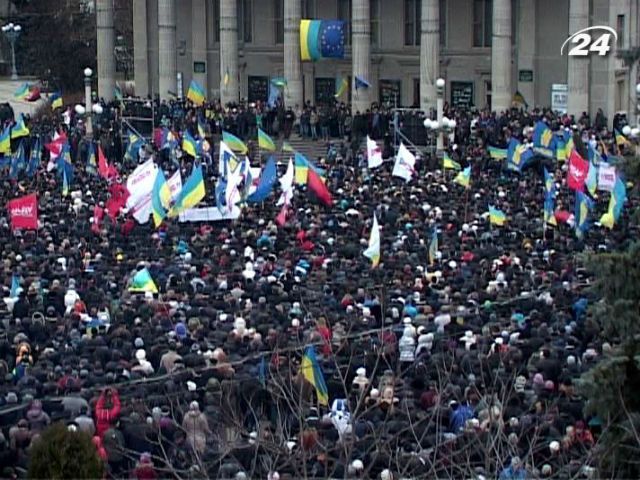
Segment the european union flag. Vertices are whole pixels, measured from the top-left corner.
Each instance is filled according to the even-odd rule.
[[[320,27],[319,38],[322,57],[327,58],[344,58],[344,45],[345,41],[344,22],[337,20],[322,20]]]
[[[251,203],[256,203],[264,201],[270,195],[277,178],[277,170],[275,158],[271,155],[261,175],[259,184],[256,191],[246,200]]]

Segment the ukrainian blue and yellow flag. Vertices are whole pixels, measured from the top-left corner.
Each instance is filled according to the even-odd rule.
[[[183,135],[182,146],[182,150],[189,155],[195,158],[198,156],[199,150],[197,142],[189,132],[188,130],[185,130]]]
[[[11,127],[7,126],[0,135],[0,153],[7,155],[11,155]]]
[[[128,290],[133,293],[144,293],[149,292],[154,293],[158,293],[158,289],[155,283],[152,278],[150,273],[146,267],[136,273],[132,279],[131,284]]]
[[[53,92],[49,97],[50,102],[52,110],[63,107],[63,101],[62,94],[59,92]]]
[[[348,79],[345,77],[340,77],[336,82],[337,90],[336,88],[336,93],[335,93],[333,98],[338,99],[347,91],[349,83],[348,84]]]
[[[193,170],[190,176],[185,183],[182,188],[175,203],[169,212],[168,216],[171,218],[175,217],[186,210],[195,207],[206,195],[204,180],[201,166],[196,166]]]
[[[593,163],[589,161],[589,168],[587,177],[585,180],[585,184],[590,195],[595,198],[597,189],[598,177],[598,167]]]
[[[157,175],[153,187],[151,199],[153,220],[156,228],[160,226],[167,214],[167,210],[170,206],[171,200],[171,192],[162,169],[158,169]]]
[[[130,131],[128,135],[128,145],[125,154],[125,159],[129,161],[134,161],[138,159],[138,152],[140,148],[145,142],[145,140],[134,133]]]
[[[533,135],[534,151],[542,156],[552,159],[556,157],[556,139],[550,128],[542,121],[538,121],[535,126]]]
[[[276,146],[274,142],[270,136],[265,133],[262,129],[258,128],[258,138],[259,148],[271,152],[276,152]]]
[[[487,150],[491,158],[495,160],[502,160],[506,158],[508,153],[508,149],[501,148],[489,145]]]
[[[15,139],[27,136],[30,134],[30,131],[25,124],[23,115],[21,113],[18,120],[12,128],[11,131],[11,139]]]
[[[454,182],[457,183],[466,188],[469,188],[470,184],[471,174],[471,166],[467,166],[465,169],[458,173],[458,175],[454,178]]]
[[[489,208],[489,215],[490,223],[494,225],[500,226],[504,226],[507,220],[507,218],[504,212],[498,209],[497,209],[490,205]]]
[[[303,376],[315,389],[318,398],[318,402],[323,405],[328,405],[329,399],[327,385],[326,385],[322,371],[316,357],[315,348],[312,346],[308,346],[305,350],[303,357],[302,356],[301,368]]]
[[[452,159],[451,158],[446,150],[443,154],[443,169],[447,170],[448,169],[457,170],[457,171],[461,170],[461,165],[457,162]]]
[[[203,140],[204,140],[206,136],[206,131],[205,124],[203,119],[199,114],[197,118],[197,122],[198,136]]]
[[[28,83],[23,83],[14,94],[14,99],[24,100],[28,97],[30,93],[31,87]]]
[[[248,150],[247,146],[244,142],[234,135],[228,132],[223,131],[222,139],[225,143],[232,151],[237,152],[243,154],[247,154]]]
[[[610,229],[613,229],[614,225],[618,221],[627,197],[625,183],[618,175],[612,192],[607,213],[603,214],[600,220],[600,223]]]
[[[582,237],[584,233],[588,230],[590,225],[588,221],[588,216],[589,212],[593,207],[593,201],[586,195],[582,192],[578,191],[576,193],[575,214],[574,212],[576,234],[578,237]]]
[[[187,95],[187,98],[195,104],[199,106],[203,104],[205,100],[205,92],[203,87],[194,79],[193,79],[190,84]]]
[[[524,167],[533,159],[534,155],[532,151],[527,146],[522,144],[516,139],[512,137],[510,140],[507,151],[507,165],[508,169],[518,171],[516,172],[521,172]]]
[[[90,142],[87,148],[87,157],[86,172],[92,175],[97,175],[98,173],[97,168],[96,151],[94,143]]]

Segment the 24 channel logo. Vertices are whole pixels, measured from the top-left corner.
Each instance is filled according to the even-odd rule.
[[[617,42],[618,36],[615,30],[608,26],[592,26],[581,30],[571,35],[566,39],[561,48],[561,55],[564,55],[565,46],[570,43],[575,45],[568,50],[568,56],[577,56],[584,57],[588,56],[592,53],[596,53],[600,56],[605,56],[611,49],[611,40],[612,36]],[[589,31],[604,31],[601,35],[594,39]]]

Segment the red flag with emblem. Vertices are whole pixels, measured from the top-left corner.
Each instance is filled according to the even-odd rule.
[[[589,169],[589,162],[585,160],[579,155],[575,149],[571,152],[568,169],[567,184],[569,188],[575,191],[584,192],[585,181],[588,175]]]

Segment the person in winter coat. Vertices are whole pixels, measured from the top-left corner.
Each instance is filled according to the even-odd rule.
[[[158,478],[158,476],[155,470],[150,454],[146,452],[141,454],[139,461],[136,465],[134,472],[134,477],[138,480],[154,480]]]
[[[115,389],[107,388],[101,394],[96,405],[95,411],[96,425],[96,432],[98,436],[102,437],[105,433],[119,417],[121,409],[121,404],[118,393]]]
[[[31,405],[26,415],[27,419],[29,423],[29,427],[32,433],[40,433],[49,425],[51,421],[49,415],[43,411],[41,401],[37,400],[34,400]]]
[[[206,446],[207,435],[211,435],[206,416],[200,411],[198,401],[192,401],[189,410],[185,415],[182,424],[182,428],[186,431],[187,441],[196,452],[201,455],[203,454]]]

